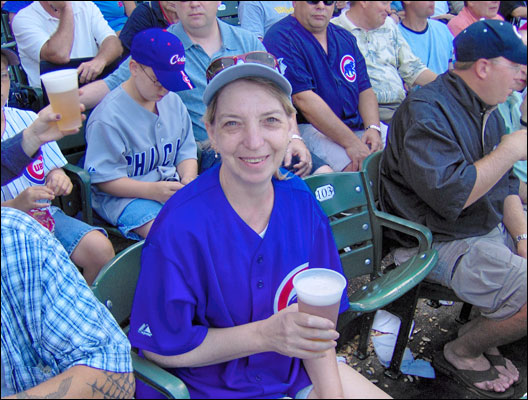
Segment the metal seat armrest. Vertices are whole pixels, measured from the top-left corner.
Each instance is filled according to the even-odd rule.
[[[75,165],[68,163],[63,168],[66,173],[70,178],[74,187],[71,194],[65,197],[63,201],[64,206],[76,210],[78,209],[82,211],[82,220],[90,225],[93,225],[93,213],[91,203],[91,179],[89,173],[85,170]]]
[[[383,226],[402,233],[406,234],[415,238],[418,240],[419,247],[418,252],[423,252],[426,250],[431,248],[433,239],[431,231],[423,225],[407,220],[403,218],[380,211],[374,209],[374,213],[378,219],[379,223]]]
[[[188,390],[183,382],[177,377],[150,361],[139,356],[139,355],[132,351],[131,353],[134,372],[136,378],[163,394],[168,398],[176,398],[189,399],[190,397]]]

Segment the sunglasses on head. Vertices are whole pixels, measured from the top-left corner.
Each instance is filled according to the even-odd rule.
[[[325,6],[331,6],[336,2],[334,1],[321,1],[323,2]],[[313,5],[317,5],[320,1],[307,1],[307,3]]]
[[[215,60],[208,66],[206,73],[207,82],[209,83],[217,74],[227,68],[237,64],[240,61],[247,63],[255,63],[264,65],[277,70],[280,74],[280,67],[276,58],[271,54],[264,51],[255,51],[239,55],[222,57]]]

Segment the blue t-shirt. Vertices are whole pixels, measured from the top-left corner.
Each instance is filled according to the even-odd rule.
[[[238,10],[241,28],[245,29],[256,34],[259,38],[263,38],[265,34],[272,25],[293,12],[293,6],[292,1],[243,1],[239,3],[239,10]]]
[[[401,23],[398,26],[403,36],[411,48],[413,53],[431,70],[437,74],[441,74],[447,71],[450,63],[453,59],[454,50],[453,49],[453,36],[448,28],[444,23],[429,18],[427,28],[423,31],[419,32],[411,30]]]
[[[152,226],[142,254],[142,265],[133,305],[129,338],[133,346],[166,356],[186,353],[198,347],[203,341],[210,327],[219,328],[233,327],[265,319],[295,302],[296,296],[292,284],[293,275],[308,267],[323,267],[343,272],[328,220],[317,201],[301,179],[297,177],[283,181],[273,180],[275,199],[268,226],[263,238],[249,227],[231,207],[219,183],[219,166],[214,166],[176,193],[164,206]],[[204,367],[168,369],[186,383],[192,398],[279,398],[286,395],[292,397],[310,382],[300,359],[287,357],[274,352],[267,352]],[[137,398],[156,395],[138,381],[137,386]],[[341,313],[348,308],[348,300],[344,292],[340,308]]]
[[[92,1],[98,7],[102,14],[104,18],[112,29],[117,32],[121,31],[126,22],[128,18],[125,12],[124,5],[122,1]]]
[[[312,90],[323,99],[339,118],[352,130],[363,129],[363,122],[358,110],[359,94],[371,86],[366,67],[365,61],[357,45],[355,37],[344,29],[333,24],[329,24],[327,31],[328,55],[312,33],[307,30],[292,16],[288,16],[272,26],[266,35],[263,42],[267,50],[279,59],[283,73],[292,85],[293,94],[308,90]],[[298,118],[298,123],[308,123],[303,115],[299,113]]]
[[[33,1],[6,1],[2,7],[2,11],[11,12],[16,13],[22,9],[30,5]]]

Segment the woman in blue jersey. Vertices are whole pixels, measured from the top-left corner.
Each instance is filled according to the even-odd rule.
[[[204,120],[213,148],[222,155],[222,164],[208,170],[174,195],[164,206],[153,225],[144,246],[142,264],[131,317],[130,341],[147,357],[181,378],[187,386],[192,398],[277,398],[286,396],[303,398],[388,397],[385,393],[344,363],[336,361],[335,347],[338,336],[333,323],[326,319],[298,312],[291,280],[296,273],[308,267],[324,267],[342,272],[339,258],[326,217],[305,184],[297,177],[286,178],[279,170],[291,135],[295,112],[290,100],[291,86],[279,72],[276,58],[265,52],[253,52],[247,54],[222,58],[212,62],[207,72],[209,83],[204,93],[204,101],[208,108]],[[138,382],[137,398],[155,395]],[[340,312],[347,309],[346,292],[342,297]]]

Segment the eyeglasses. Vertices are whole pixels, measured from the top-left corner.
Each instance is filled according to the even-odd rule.
[[[325,6],[332,6],[335,2],[336,1],[322,1]],[[312,5],[316,5],[321,2],[319,1],[307,1],[307,3]]]
[[[255,51],[239,55],[223,57],[217,59],[212,62],[207,69],[206,74],[207,81],[208,83],[220,72],[227,68],[237,64],[240,61],[247,63],[255,63],[264,65],[277,70],[277,71],[281,72],[279,64],[276,58],[271,54],[264,51]]]
[[[142,64],[138,64],[144,73],[149,79],[156,87],[163,87],[163,86],[158,80],[151,77],[145,70],[141,65]]]

